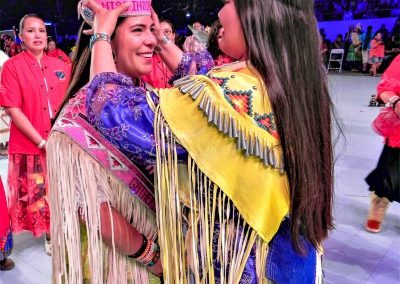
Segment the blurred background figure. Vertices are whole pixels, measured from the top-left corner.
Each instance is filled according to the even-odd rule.
[[[333,42],[333,44],[332,48],[335,49],[345,49],[345,44],[343,40],[343,36],[342,34],[338,34],[336,38]]]
[[[361,44],[360,35],[362,32],[362,28],[360,24],[356,25],[358,26],[353,26],[352,32],[351,30],[349,38],[350,40],[350,46],[349,46],[346,60],[348,65],[351,69],[351,71],[358,71],[359,66],[362,60]]]
[[[152,67],[152,71],[148,74],[141,77],[145,82],[149,84],[154,88],[167,88],[171,87],[169,81],[172,75],[171,71],[167,67],[158,53],[154,52],[152,59],[153,59]],[[164,19],[160,20],[160,28],[164,35],[164,41],[169,41],[175,43],[176,38],[176,34],[175,30],[171,21]]]
[[[222,34],[223,31],[222,26],[219,20],[218,20],[214,22],[210,28],[209,36],[208,41],[208,51],[211,55],[214,60],[215,66],[219,66],[233,62],[234,60],[223,52],[220,47],[221,42],[220,41]]]
[[[371,42],[370,45],[369,59],[371,64],[372,64],[371,71],[370,73],[374,76],[376,76],[379,68],[383,60],[385,49],[384,43],[382,39],[382,36],[380,32],[377,32]]]
[[[21,46],[22,45],[17,44],[14,39],[10,35],[6,34],[3,34],[1,38],[4,42],[4,51],[7,55],[8,57],[12,57],[20,53],[22,49]]]
[[[47,44],[46,54],[51,57],[54,57],[59,59],[63,61],[64,63],[68,64],[72,63],[70,59],[61,49],[57,48],[57,46],[56,42],[52,37],[48,37]]]
[[[367,29],[367,31],[362,33],[360,37],[361,42],[362,46],[362,59],[363,67],[362,72],[365,73],[367,72],[368,62],[369,62],[370,44],[371,40],[373,35],[372,36],[372,31],[373,27],[372,26],[368,26]]]
[[[204,30],[204,26],[199,22],[195,22],[192,26],[188,26],[191,31],[194,35],[187,37],[184,43],[183,48],[184,52],[196,53],[199,52],[206,50],[207,48],[208,33]]]

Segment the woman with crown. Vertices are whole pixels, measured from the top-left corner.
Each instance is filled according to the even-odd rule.
[[[206,75],[185,76],[196,70],[196,62],[163,37],[159,30],[157,17],[154,13],[151,21],[130,26],[130,32],[138,36],[145,35],[151,26],[156,40],[148,41],[141,50],[133,48],[133,44],[127,44],[132,35],[126,34],[118,51],[114,35],[120,31],[118,16],[130,7],[126,3],[113,10],[107,11],[92,0],[83,2],[95,14],[93,23],[91,77],[85,103],[89,122],[107,139],[123,151],[156,148],[156,213],[163,278],[166,283],[322,283],[321,244],[332,227],[333,165],[331,137],[331,101],[328,94],[325,75],[320,62],[316,25],[312,0],[290,1],[227,0],[218,15],[222,25],[221,50],[239,62],[214,69]],[[175,88],[144,93],[147,102],[137,101],[138,91],[131,78],[137,78],[139,69],[151,64],[152,48],[157,51],[171,70],[175,70]],[[144,114],[150,122],[154,118],[154,140],[146,141],[147,134],[140,139],[135,133],[139,117],[143,119]],[[127,61],[121,67],[117,52],[125,52]],[[147,110],[154,110],[155,114],[148,116]]]

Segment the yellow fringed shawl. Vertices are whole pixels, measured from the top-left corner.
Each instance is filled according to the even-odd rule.
[[[283,161],[280,141],[268,127],[272,125],[262,123],[268,114],[273,113],[259,78],[255,72],[243,65],[213,70],[208,76],[193,76],[184,78],[175,82],[176,89],[159,90],[160,104],[156,117],[155,126],[157,146],[158,211],[159,237],[162,253],[165,283],[188,283],[190,277],[194,277],[196,283],[214,283],[213,263],[217,259],[213,256],[212,249],[218,237],[218,248],[217,261],[221,264],[221,283],[235,283],[239,280],[253,244],[257,243],[257,269],[259,280],[265,281],[264,272],[268,243],[278,230],[280,223],[289,210],[289,195],[287,177],[283,170]],[[184,171],[178,164],[176,150],[177,143],[181,144],[189,153],[189,164]],[[215,233],[213,225],[216,221],[221,226],[220,231]],[[194,276],[190,276],[186,266],[189,265]],[[181,186],[184,179],[188,180],[185,186]],[[244,228],[243,233],[237,228]]]

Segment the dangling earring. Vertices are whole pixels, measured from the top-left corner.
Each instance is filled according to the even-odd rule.
[[[112,56],[115,63],[116,60],[116,54],[114,50],[112,50]]]
[[[21,49],[24,50],[26,49],[25,45],[23,41],[21,41]]]

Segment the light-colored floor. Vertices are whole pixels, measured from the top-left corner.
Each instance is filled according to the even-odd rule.
[[[383,146],[382,139],[371,130],[370,124],[379,111],[379,108],[371,108],[367,106],[370,95],[375,92],[375,87],[380,79],[364,76],[340,75],[332,74],[329,78],[332,97],[336,107],[338,115],[341,119],[345,137],[336,145],[336,178],[335,211],[336,229],[324,244],[325,253],[324,266],[327,283],[341,284],[350,283],[381,283],[385,284],[400,283],[400,206],[398,203],[390,205],[381,233],[377,234],[366,233],[363,228],[369,205],[368,188],[363,179],[375,166]],[[45,284],[51,282],[51,258],[44,253],[44,239],[34,239],[28,234],[24,234],[15,237],[15,247],[11,257],[17,262],[15,269],[8,272],[0,272],[0,283],[9,284]],[[0,163],[0,173],[5,183],[7,167],[7,161],[3,159]]]

